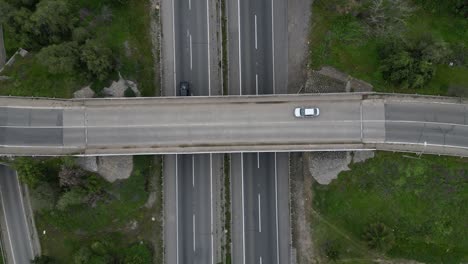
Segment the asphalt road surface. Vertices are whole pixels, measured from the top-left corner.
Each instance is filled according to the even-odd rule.
[[[176,203],[175,209],[169,208],[167,216],[171,219],[177,218],[174,222],[166,221],[167,229],[174,232],[166,232],[166,263],[217,263],[216,251],[219,246],[216,239],[217,223],[213,217],[216,212],[217,195],[213,195],[213,190],[216,190],[221,171],[217,169],[222,161],[221,154],[207,154],[205,155],[173,155],[165,157],[166,164],[170,164],[176,168],[165,167],[165,181],[170,183],[171,189],[166,189],[165,196],[166,200],[173,205],[171,199],[175,199]],[[207,96],[212,94],[211,87],[211,76],[210,41],[211,37],[209,15],[209,1],[205,0],[201,1],[189,0],[185,1],[171,1],[173,5],[173,10],[174,58],[175,71],[174,76],[175,83],[173,91],[166,91],[165,94],[180,96],[179,83],[186,80],[190,85],[189,93],[193,96]],[[177,131],[168,131],[168,134],[177,134]],[[162,113],[153,113],[160,116]]]
[[[289,203],[283,203],[281,208],[278,208],[278,193],[282,200],[289,200],[288,185],[289,172],[288,170],[288,154],[277,155],[273,153],[247,153],[243,154],[232,154],[232,189],[233,199],[232,216],[242,221],[233,221],[233,263],[289,263],[290,236],[289,217]],[[280,27],[281,31],[276,31],[275,23],[282,25],[281,21],[287,21],[287,5],[280,6],[281,12],[275,12],[275,1],[268,0],[254,1],[239,0],[236,5],[233,1],[227,4],[234,10],[238,9],[236,16],[229,16],[231,28],[238,29],[238,35],[231,35],[230,43],[238,43],[238,58],[230,59],[230,68],[238,68],[236,76],[236,71],[231,72],[230,94],[246,95],[272,94],[286,91],[287,61],[283,55],[287,52],[287,47],[278,43],[274,37],[276,32],[278,37],[287,32],[285,27]],[[280,185],[278,190],[278,179],[286,180],[286,184]],[[287,216],[278,221],[278,211]],[[280,67],[275,67],[276,54],[278,56]],[[275,45],[281,48],[279,52],[275,52]],[[279,230],[287,230],[280,234]]]
[[[18,178],[15,171],[3,165],[0,165],[0,196],[2,204],[2,217],[1,221],[6,225],[6,232],[3,234],[5,243],[3,247],[7,252],[9,263],[16,264],[30,263],[30,260],[33,259],[33,248],[28,226],[26,220],[25,210],[18,180]]]
[[[289,159],[288,154],[264,153],[247,153],[243,154],[231,154],[231,164],[233,204],[232,208],[233,224],[233,263],[286,263],[290,262],[289,202],[278,204],[278,196],[280,201],[289,201],[289,173],[288,169]],[[230,78],[229,93],[233,95],[251,95],[285,93],[287,89],[287,4],[283,1],[266,0],[256,1],[228,1],[229,19],[229,42],[232,49],[229,54]],[[278,186],[278,177],[284,184]],[[282,217],[277,216],[279,211]]]
[[[0,152],[4,154],[86,154],[90,155],[107,154],[166,153],[197,152],[223,152],[256,151],[264,149],[292,151],[320,149],[331,144],[338,146],[345,144],[393,144],[398,141],[416,144],[439,145],[445,142],[460,149],[468,149],[468,137],[466,120],[467,104],[430,101],[425,99],[398,102],[399,98],[361,100],[361,95],[346,94],[342,95],[252,97],[160,98],[140,100],[96,100],[86,101],[86,107],[69,106],[69,101],[54,101],[53,109],[38,108],[41,103],[50,101],[34,100],[35,108],[22,105],[30,102],[11,98],[1,98],[0,117]],[[322,114],[316,118],[294,118],[293,109],[299,106],[318,106]],[[407,110],[397,116],[393,106]],[[411,111],[411,115],[404,112]]]

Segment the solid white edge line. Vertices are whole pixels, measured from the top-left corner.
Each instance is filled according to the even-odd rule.
[[[260,234],[262,232],[261,217],[261,200],[260,193],[258,193],[258,219],[259,230]]]
[[[279,251],[279,233],[278,214],[278,196],[277,177],[277,155],[275,151],[274,156],[274,163],[275,169],[274,167],[275,177],[275,195],[276,213],[276,240],[277,258],[277,264],[279,264],[279,258],[280,260]]]
[[[242,63],[241,56],[241,34],[240,29],[241,31],[240,24],[240,0],[237,0],[238,6],[237,5],[238,11],[238,42],[239,48],[238,46],[239,54],[239,94],[242,95],[242,84],[241,61]],[[245,264],[245,260],[244,258],[244,262]]]
[[[258,95],[258,74],[256,74],[256,95]]]
[[[260,152],[257,152],[257,168],[260,168]]]
[[[361,132],[361,141],[363,141],[363,111],[362,100],[360,103],[360,124],[361,128],[360,126]]]
[[[276,86],[275,69],[275,40],[274,35],[275,37],[274,22],[274,0],[271,0],[271,11],[272,29],[272,59],[273,77],[273,81],[272,79],[273,85],[273,94],[276,94],[276,89],[275,84]]]
[[[2,203],[2,208],[5,221],[7,228],[7,234],[10,245],[11,250],[12,254],[13,264],[16,264],[15,254],[14,253],[14,249],[12,243],[11,237],[8,225],[8,222],[6,214],[4,201],[2,189],[1,191],[1,186],[0,185],[0,196]]]
[[[214,240],[213,235],[214,237],[213,218],[213,182],[212,184],[213,172],[212,153],[210,153],[210,208],[211,214],[210,218],[211,224],[211,263],[214,264]]]
[[[17,172],[15,170],[15,180],[17,184],[20,198],[21,205],[23,213],[24,219],[26,226],[26,231],[29,237],[28,236],[28,241],[30,246],[31,254],[32,257],[34,257],[33,245],[32,244],[30,231],[28,223],[26,216],[26,211],[24,205],[24,200],[23,198],[21,189]]]
[[[141,124],[131,125],[129,124],[124,126],[120,125],[108,125],[98,126],[94,125],[78,126],[14,126],[0,126],[0,128],[13,128],[36,129],[55,129],[78,128],[124,128],[148,128],[155,127],[153,128],[169,127],[212,126],[218,125],[223,126],[246,125],[250,123],[246,122],[239,122],[235,123],[229,122],[225,122],[209,123],[203,122],[205,123],[184,123],[162,124],[147,124],[149,125]],[[468,124],[447,123],[426,121],[418,121],[396,120],[363,120],[362,123],[392,123],[415,124],[438,125],[445,126],[468,127]],[[335,123],[340,124],[355,123],[362,122],[357,119],[355,120],[346,120],[312,121],[318,124],[324,124]],[[273,122],[269,121],[265,122],[258,121],[257,124],[266,124],[264,125],[273,124],[283,124],[294,123],[298,122],[295,118],[294,120]]]
[[[195,218],[195,214],[193,214],[193,250],[195,253],[196,249],[196,225],[195,220],[196,222]]]
[[[173,62],[174,68],[173,66],[174,86],[174,96],[178,95],[177,94],[176,71],[176,60],[175,41],[175,11],[174,4],[175,0],[172,0],[172,20],[173,38]]]
[[[175,154],[175,168],[176,186],[176,245],[176,258],[177,264],[179,264],[179,227],[178,208],[178,154]]]
[[[190,70],[192,70],[193,66],[193,62],[192,47],[192,37],[190,33],[189,35],[189,44],[190,60]]]
[[[243,158],[243,154],[241,151],[241,182],[242,186],[241,191],[242,195],[242,235],[243,253],[243,264],[245,264],[245,214],[244,209],[245,211],[244,204],[244,175]]]
[[[87,112],[85,108],[84,110],[84,121],[85,129],[84,127],[85,132],[84,130],[85,134],[85,146],[89,145],[88,144],[88,132],[87,117]]]
[[[207,53],[208,59],[208,95],[211,96],[211,82],[210,61],[210,28],[209,9],[209,0],[206,0],[207,9],[206,7],[207,15],[207,47],[208,55]]]
[[[257,17],[258,16],[254,15],[254,19],[255,23],[254,21],[255,26],[253,27],[255,27],[254,32],[255,30],[255,49],[258,49],[257,40]]]
[[[195,155],[192,155],[192,182],[194,188],[195,186],[195,163],[194,159]]]

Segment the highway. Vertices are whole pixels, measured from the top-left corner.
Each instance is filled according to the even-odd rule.
[[[289,192],[289,155],[285,153],[280,154],[267,152],[265,153],[249,153],[231,154],[232,217],[233,263],[288,263],[290,259]],[[282,1],[265,0],[251,1],[240,0],[228,2],[229,18],[229,32],[238,32],[230,35],[229,43],[235,43],[229,58],[230,76],[229,95],[250,95],[286,93],[287,59],[287,45],[282,44],[287,42],[287,16],[287,4]],[[278,179],[284,183],[278,186]],[[278,200],[288,202],[278,204]],[[282,41],[277,41],[279,35]]]
[[[33,260],[34,253],[26,217],[25,209],[18,179],[15,171],[4,165],[0,165],[0,194],[2,210],[2,218],[1,220],[6,227],[2,236],[5,243],[3,247],[7,254],[8,263],[16,264],[29,263],[32,258]]]
[[[221,176],[219,168],[222,163],[222,155],[218,154],[165,155],[164,163],[174,167],[164,166],[164,178],[170,188],[165,188],[166,212],[166,231],[165,235],[166,247],[166,263],[217,263],[216,253],[219,245],[216,235],[217,228],[214,216],[218,197],[212,193],[218,189],[218,180]],[[185,1],[171,1],[172,20],[163,18],[163,23],[173,23],[174,45],[173,49],[174,63],[174,85],[166,87],[165,95],[172,96],[180,96],[179,84],[182,80],[190,83],[190,94],[194,96],[208,96],[212,94],[218,94],[218,90],[210,88],[213,81],[217,88],[219,84],[216,78],[211,78],[211,63],[210,44],[213,32],[210,28],[210,2],[206,0],[200,1],[189,0]],[[175,132],[167,130],[167,136]],[[153,112],[154,116],[162,114]],[[168,221],[173,219],[177,221]]]

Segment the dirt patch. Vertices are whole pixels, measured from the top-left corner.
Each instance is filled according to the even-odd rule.
[[[350,152],[316,152],[314,153],[310,153],[308,161],[309,169],[308,167],[310,173],[319,184],[325,185],[329,184],[332,180],[337,178],[338,174],[342,171],[350,170],[348,166],[352,159]]]
[[[98,170],[97,157],[79,157],[77,158],[76,159],[76,164],[82,168],[82,169],[93,172],[97,172]]]
[[[304,86],[300,88],[300,92],[307,93],[329,93],[352,92],[369,92],[373,90],[373,86],[366,82],[355,78],[332,67],[326,66],[317,71],[311,70],[308,74],[307,80]]]
[[[350,169],[348,166],[349,164],[354,163],[362,162],[370,158],[374,157],[374,151],[357,151],[355,152],[318,152],[310,153],[308,162],[309,166],[309,171],[312,176],[319,184],[325,185],[329,184],[332,180],[336,179],[339,173]]]
[[[312,182],[314,181],[308,170],[308,157],[310,153],[290,153],[290,181],[291,203],[291,219],[293,228],[292,231],[292,255],[291,259],[296,263],[303,264],[313,263],[314,257],[314,248],[310,225],[311,221],[312,199]]]
[[[131,89],[135,95],[135,96],[140,97],[141,95],[140,91],[138,89],[137,84],[132,81],[123,79],[119,73],[119,79],[117,82],[113,81],[110,87],[105,87],[103,90],[103,94],[107,97],[123,97],[125,96],[125,92],[127,89]]]
[[[108,181],[111,182],[122,179],[127,179],[131,174],[133,167],[133,156],[105,156],[103,157],[98,157],[97,161],[98,169],[98,173]]]
[[[154,76],[155,92],[155,96],[161,96],[161,69],[160,65],[161,55],[161,33],[160,10],[160,0],[150,0],[150,18],[151,16],[150,25],[150,33],[152,44],[152,52],[154,60],[154,69],[155,73]]]
[[[89,87],[91,86],[87,86],[80,89],[73,93],[73,97],[76,98],[93,98],[95,96],[95,92]]]
[[[307,78],[308,46],[308,38],[310,30],[310,22],[311,14],[310,9],[314,0],[289,0],[288,3],[288,93],[297,93],[299,87],[303,85]]]

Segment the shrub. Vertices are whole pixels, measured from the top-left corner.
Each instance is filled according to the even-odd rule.
[[[72,73],[78,65],[79,60],[78,53],[79,53],[78,44],[75,42],[66,42],[64,43],[55,45],[55,44],[49,46],[41,49],[37,56],[38,61],[47,68],[49,72],[54,74],[65,73]]]
[[[423,86],[432,78],[435,73],[436,65],[443,62],[447,59],[450,52],[447,44],[442,41],[436,41],[430,36],[424,36],[415,40],[405,41],[393,39],[385,43],[381,50],[381,65],[380,69],[384,79],[389,81],[396,85],[400,85],[404,88],[419,88]]]
[[[19,157],[14,160],[13,164],[13,168],[18,172],[19,180],[27,185],[32,188],[36,187],[42,179],[44,175],[44,169],[41,165],[41,161],[28,157]]]
[[[57,203],[57,209],[63,211],[67,209],[71,206],[79,205],[84,203],[85,201],[86,203],[86,192],[82,189],[78,187],[75,187],[62,194],[60,198]]]
[[[42,256],[37,256],[30,262],[33,264],[53,264],[57,263],[54,258],[44,255],[40,255]]]
[[[35,35],[35,40],[39,42],[41,46],[46,46],[50,44],[57,44],[69,37],[75,23],[71,15],[71,11],[67,1],[49,0],[39,2],[36,6],[36,11],[31,15],[30,19],[32,28],[28,29]]]
[[[59,188],[54,186],[51,184],[47,182],[40,182],[37,186],[36,188],[31,191],[31,195],[33,199],[31,199],[31,203],[32,203],[35,210],[49,210],[53,209],[56,203],[57,198],[59,194]]]
[[[123,263],[132,264],[151,264],[152,262],[152,254],[150,250],[146,244],[142,243],[136,243],[130,247],[125,250],[124,254]]]
[[[375,223],[369,225],[366,229],[363,234],[363,238],[367,244],[370,249],[376,249],[380,250],[384,252],[388,251],[393,245],[395,238],[392,230],[388,228],[385,224],[381,223]]]
[[[96,40],[87,40],[84,46],[82,47],[81,56],[80,58],[83,63],[91,76],[95,77],[102,81],[108,77],[110,72],[114,70],[115,65],[112,56],[112,51],[108,48],[104,46]]]
[[[323,246],[323,250],[325,255],[328,259],[332,261],[336,261],[339,260],[340,256],[340,249],[339,245],[337,241],[335,241],[327,240]]]
[[[92,254],[91,250],[87,247],[82,247],[76,252],[75,252],[73,256],[74,264],[87,264],[92,255]]]
[[[89,31],[86,28],[82,27],[78,27],[72,30],[72,37],[73,41],[75,41],[80,44],[84,44],[86,41],[86,40],[90,39],[91,35]]]
[[[371,33],[378,35],[398,34],[404,30],[406,25],[406,21],[411,15],[414,9],[408,2],[407,0],[367,0],[365,3],[359,16],[363,18],[365,22],[369,27]]]

